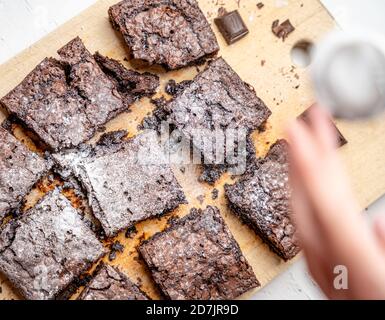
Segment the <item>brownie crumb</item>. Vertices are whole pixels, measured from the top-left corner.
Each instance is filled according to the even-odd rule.
[[[167,221],[167,225],[169,226],[173,226],[174,225],[178,222],[180,218],[176,215],[172,215]]]
[[[137,234],[137,230],[135,226],[133,226],[129,228],[126,231],[125,236],[127,239],[132,238],[130,239],[135,238],[133,237]]]
[[[172,80],[169,80],[165,88],[166,93],[167,93],[172,96],[176,96],[181,92],[184,90],[185,86],[187,86],[192,81],[186,80],[185,80],[179,83],[178,84],[175,80],[171,79]]]
[[[296,30],[295,29],[293,25],[291,23],[289,19],[288,19],[281,23],[280,25],[279,20],[275,20],[272,25],[272,31],[274,34],[276,36],[284,41],[285,41],[289,34]]]
[[[122,253],[124,251],[124,247],[119,241],[115,241],[110,247],[111,253],[110,251],[109,257],[109,261],[111,261],[115,260],[118,252]]]
[[[219,194],[219,190],[215,188],[212,190],[212,200],[216,200],[218,198]]]
[[[196,198],[202,206],[203,203],[205,198],[205,196],[204,195],[200,195]]]
[[[262,68],[266,63],[266,60],[261,60],[261,64]]]

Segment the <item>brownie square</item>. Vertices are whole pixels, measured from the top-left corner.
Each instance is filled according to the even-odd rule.
[[[128,140],[124,140],[126,132],[119,131],[104,135],[94,149],[86,148],[54,155],[53,157],[58,166],[64,178],[74,175],[80,181],[88,196],[88,200],[94,214],[101,224],[107,236],[114,236],[120,231],[130,227],[140,221],[165,214],[173,210],[186,201],[184,194],[171,169],[160,147],[155,132],[144,133]]]
[[[218,52],[219,48],[216,38],[207,20],[195,0],[127,0],[119,3],[113,6],[109,9],[109,14],[112,25],[122,35],[130,50],[133,58],[143,60],[151,64],[158,64],[163,65],[168,69],[177,69],[187,66],[201,63],[204,58],[214,55]]]
[[[90,283],[88,284],[79,297],[78,300],[148,300],[147,296],[133,283],[128,278],[126,275],[120,272],[118,268],[103,264],[94,276]]]
[[[50,168],[48,162],[38,155],[32,152],[7,131],[0,127],[0,212],[0,223],[5,216],[13,210],[18,208],[22,203],[24,198],[29,192],[35,184]]]
[[[174,300],[227,300],[236,298],[247,291],[260,286],[251,268],[233,237],[216,207],[207,207],[204,211],[193,209],[189,215],[177,221],[174,225],[143,243],[138,249],[151,271],[153,278],[167,298]]]
[[[128,108],[127,103],[131,103],[132,99],[127,100],[128,96],[127,92],[130,88],[117,87],[117,81],[110,72],[106,75],[78,37],[59,50],[60,61],[53,58],[47,58],[42,62],[13,90],[0,101],[5,108],[23,122],[28,128],[32,129],[47,146],[54,150],[75,147],[88,140],[111,119]],[[106,70],[105,64],[99,57],[99,61]],[[110,61],[110,65],[114,63]]]
[[[341,147],[347,144],[348,142],[341,132],[337,127],[332,120],[331,118],[330,120],[331,126],[333,127],[336,133],[337,138],[338,142],[338,147]],[[301,114],[298,118],[298,119],[303,121],[308,125],[310,124],[309,113],[312,107],[314,106],[310,107]]]
[[[295,228],[291,221],[291,192],[289,180],[288,143],[283,140],[279,140],[271,148],[268,154],[264,159],[258,160],[238,182],[233,185],[225,185],[225,193],[232,211],[254,230],[270,247],[274,251],[285,260],[291,259],[300,251]]]
[[[57,189],[44,197],[38,204],[19,219],[10,221],[0,232],[0,271],[4,273],[25,298],[33,300],[46,300],[58,298],[66,288],[95,262],[104,255],[105,251],[102,245],[82,220],[78,212],[72,207],[70,203]]]
[[[223,159],[216,159],[216,139],[215,134],[219,132],[226,136],[232,130],[239,133],[243,131],[248,135],[254,130],[262,127],[270,116],[271,112],[266,106],[262,100],[258,98],[253,88],[244,82],[223,59],[219,58],[213,62],[191,82],[185,82],[182,87],[177,89],[177,93],[172,101],[167,104],[166,109],[170,113],[168,120],[174,126],[188,139],[192,141],[194,146],[203,155],[205,164],[223,165]],[[247,155],[246,144],[241,149]],[[213,141],[212,145],[201,142]],[[236,140],[237,144],[242,140]],[[237,146],[233,146],[236,151]]]

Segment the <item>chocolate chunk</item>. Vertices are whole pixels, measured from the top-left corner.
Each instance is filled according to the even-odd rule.
[[[295,31],[295,29],[291,23],[289,19],[287,19],[281,24],[279,24],[279,20],[275,20],[272,25],[272,31],[277,37],[282,39],[284,42],[288,35],[294,31]]]
[[[45,300],[58,298],[75,280],[105,254],[104,248],[90,229],[85,225],[77,211],[73,208],[71,203],[56,190],[49,193],[33,208],[19,218],[8,223],[0,232],[0,271],[6,275],[11,282],[25,298],[33,300]]]
[[[347,140],[331,119],[330,118],[330,123],[331,125],[335,130],[338,141],[338,147],[341,147],[347,144],[348,142]],[[298,118],[298,119],[303,121],[307,124],[310,125],[310,122],[309,113],[312,107],[310,107],[301,114]]]
[[[293,258],[300,250],[295,228],[291,220],[292,211],[291,202],[291,189],[289,183],[289,173],[288,146],[287,142],[283,140],[279,140],[271,148],[267,156],[263,159],[257,160],[253,165],[249,167],[248,171],[238,182],[233,185],[225,185],[225,193],[232,211],[256,232],[270,247],[274,251],[285,260]]]
[[[260,285],[251,268],[225,223],[217,207],[208,207],[204,210],[193,209],[189,215],[177,221],[170,227],[164,231],[155,235],[140,246],[139,250],[150,270],[154,279],[166,297],[173,300],[228,300],[233,299],[250,290]]]
[[[114,28],[123,35],[125,41],[130,49],[131,53],[134,58],[146,61],[150,64],[158,64],[163,65],[168,69],[176,69],[192,65],[200,64],[206,58],[214,55],[218,52],[219,48],[215,35],[201,10],[195,0],[125,0],[113,6],[109,9],[109,14],[111,22]]]
[[[242,18],[237,10],[227,13],[221,12],[219,16],[213,20],[221,33],[229,45],[234,43],[242,38],[247,35],[249,31]]]
[[[48,162],[38,155],[29,150],[13,136],[4,129],[0,127],[0,223],[5,216],[11,213],[11,211],[19,208],[25,197],[40,178],[49,170],[50,166]]]
[[[257,2],[257,7],[258,9],[262,9],[264,6],[265,5],[261,2],[259,2],[258,4]]]
[[[89,283],[78,298],[78,300],[148,300],[147,296],[135,284],[131,282],[126,275],[121,272],[118,268],[103,264],[99,268],[94,275],[93,279]]]

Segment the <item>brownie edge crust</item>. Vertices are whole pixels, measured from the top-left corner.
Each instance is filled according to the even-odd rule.
[[[118,268],[103,264],[97,272],[94,277],[79,296],[78,300],[148,300],[147,296],[133,283],[129,280],[127,276],[121,272]]]
[[[171,70],[193,65],[200,64],[204,58],[215,55],[219,51],[219,47],[215,35],[201,10],[195,0],[127,0],[119,3],[113,6],[109,9],[109,15],[113,28],[120,32],[131,51],[133,58],[142,60],[152,64],[157,64],[162,65]]]
[[[13,210],[18,208],[22,203],[25,197],[40,178],[49,170],[50,166],[48,162],[38,155],[32,152],[7,131],[0,127],[0,224],[2,219]]]
[[[189,215],[181,219],[168,229],[155,235],[140,246],[139,250],[150,270],[154,279],[166,297],[173,300],[227,300],[234,299],[246,292],[260,285],[247,261],[220,214],[218,208],[210,206],[203,210],[192,209]]]

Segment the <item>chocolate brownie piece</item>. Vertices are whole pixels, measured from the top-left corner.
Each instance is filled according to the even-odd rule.
[[[78,300],[148,300],[147,296],[133,283],[129,280],[127,276],[121,272],[115,267],[103,264],[94,276],[90,283],[88,284],[79,297]]]
[[[0,127],[0,223],[6,214],[20,206],[24,198],[32,188],[37,181],[49,170],[50,166],[48,162],[38,155],[29,150],[13,136],[4,129]]]
[[[341,132],[333,122],[330,118],[331,127],[332,126],[335,130],[338,142],[338,147],[341,147],[347,144],[348,142]],[[307,124],[309,125],[310,124],[309,113],[312,107],[314,106],[311,106],[301,114],[298,118],[298,119],[303,121]]]
[[[253,88],[241,80],[241,79],[223,59],[219,58],[212,63],[192,81],[183,85],[183,89],[168,103],[167,108],[170,114],[168,118],[171,124],[181,131],[184,136],[193,141],[194,147],[202,153],[207,163],[216,164],[223,164],[217,162],[213,157],[215,154],[215,142],[212,146],[201,141],[213,141],[213,135],[220,131],[224,135],[228,134],[231,130],[238,132],[242,130],[248,134],[264,125],[271,113],[262,100],[258,98]]]
[[[158,143],[156,134],[152,132],[141,134],[124,142],[125,132],[115,132],[104,135],[95,148],[85,147],[80,150],[69,151],[53,155],[54,160],[60,168],[61,174],[65,179],[74,174],[80,182],[88,195],[88,201],[96,217],[100,222],[107,236],[114,236],[117,232],[130,227],[142,220],[164,214],[177,208],[180,204],[185,203],[185,196],[172,171]]]
[[[130,106],[138,99],[144,97],[150,97],[154,95],[159,85],[159,78],[158,76],[147,72],[142,74],[135,71],[126,69],[119,61],[103,56],[97,52],[94,57],[104,73],[108,76],[124,99],[126,105]]]
[[[70,203],[57,189],[44,197],[35,207],[31,209],[19,219],[10,221],[0,232],[0,271],[4,273],[25,298],[33,300],[46,300],[58,298],[66,288],[95,262],[104,255],[105,251],[102,245],[82,220],[78,212],[72,207]]]
[[[291,191],[289,183],[288,143],[283,140],[278,140],[271,148],[268,154],[264,159],[258,160],[235,185],[225,185],[225,192],[231,209],[237,215],[247,224],[280,256],[285,260],[293,258],[300,250],[295,232],[295,228],[290,219],[292,213],[291,204]]]
[[[127,109],[114,83],[108,76],[104,74],[95,60],[78,37],[59,50],[60,61],[52,58],[46,58],[13,90],[0,101],[5,108],[23,122],[28,128],[32,129],[47,146],[55,150],[77,146],[81,143],[89,139],[108,121],[121,112]]]
[[[172,226],[143,243],[139,248],[140,253],[149,267],[155,281],[167,298],[174,300],[226,300],[233,299],[259,285],[251,267],[243,255],[237,243],[233,237],[216,207],[209,206],[204,211],[193,209],[189,215],[175,222]]]
[[[195,0],[125,0],[113,6],[109,9],[109,14],[111,22],[114,28],[123,35],[125,41],[129,47],[134,58],[146,61],[151,64],[158,64],[163,65],[168,69],[177,69],[190,65],[199,64],[204,58],[214,55],[218,52],[219,48],[216,38],[207,20]]]

